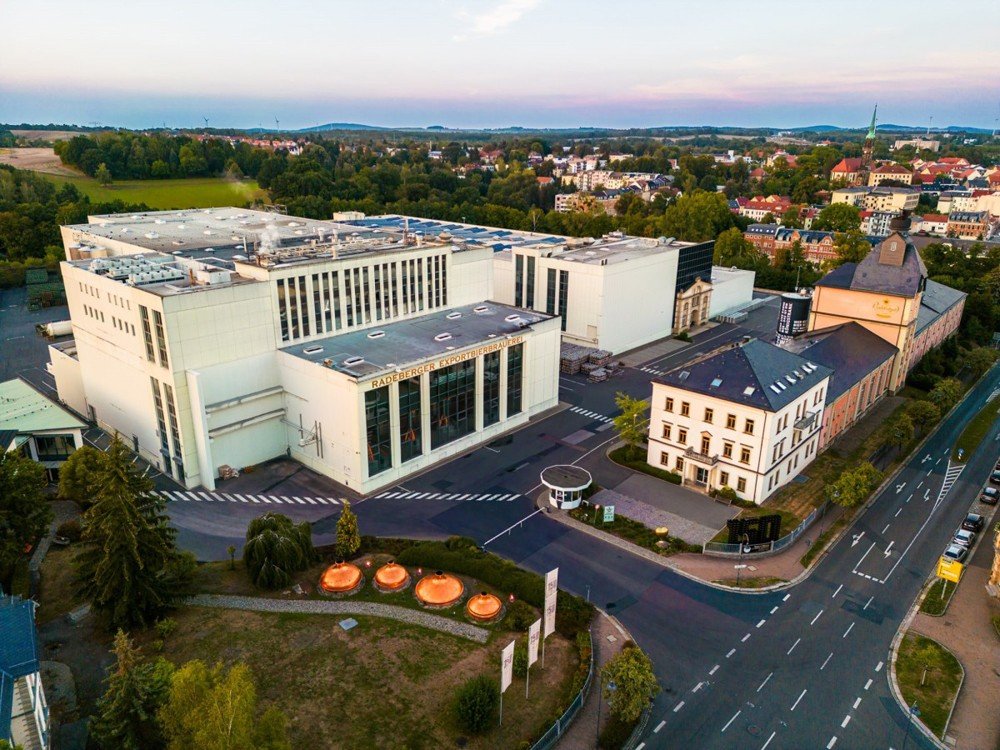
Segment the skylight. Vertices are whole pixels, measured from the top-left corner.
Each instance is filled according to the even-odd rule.
[[[748,396],[752,395],[754,393],[755,389],[753,386],[749,386],[744,389],[743,394],[743,395]]]
[[[711,387],[715,388],[720,387],[723,381],[722,378],[717,377],[711,381]]]

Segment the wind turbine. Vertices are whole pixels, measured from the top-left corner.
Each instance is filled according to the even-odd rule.
[[[274,119],[276,127],[276,132],[280,132],[280,127],[279,120],[277,116],[275,116]]]
[[[209,118],[206,116],[204,116],[203,118],[205,126],[205,127],[206,132],[208,128]]]

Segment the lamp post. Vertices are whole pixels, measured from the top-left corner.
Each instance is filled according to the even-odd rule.
[[[908,740],[910,727],[913,721],[913,716],[920,716],[920,712],[916,701],[909,707],[905,731],[904,737],[904,741],[902,745],[902,750],[905,750]]]
[[[746,566],[742,563],[745,545],[749,541],[748,534],[744,533],[741,537],[740,542],[740,549],[739,564],[736,566],[737,570],[737,587],[739,590],[742,570]]]

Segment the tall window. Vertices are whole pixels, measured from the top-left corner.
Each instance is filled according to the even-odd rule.
[[[405,462],[422,454],[420,378],[416,377],[399,382],[400,438],[401,461]]]
[[[483,423],[484,427],[498,422],[500,418],[500,351],[487,353],[483,359],[484,366]]]
[[[556,309],[556,269],[550,267],[547,271],[546,296],[546,313],[554,316]]]
[[[310,336],[310,317],[308,303],[307,280],[306,276],[302,276],[297,279],[298,291],[298,301],[297,305],[299,313],[301,317],[301,336]]]
[[[559,270],[559,294],[558,311],[561,318],[561,330],[566,332],[567,328],[566,320],[568,301],[568,271]]]
[[[139,307],[147,360],[152,362],[156,361],[148,310],[145,306],[140,305]]]
[[[520,254],[515,254],[515,299],[514,303],[516,307],[523,307],[524,297],[523,268],[524,266],[524,256]]]
[[[173,445],[173,452],[177,460],[180,465],[180,457],[182,453],[181,442],[177,412],[173,389],[171,385],[164,383],[164,390],[170,427],[171,438]]]
[[[167,428],[163,404],[158,381],[151,377],[150,380],[156,414],[160,444],[160,453],[163,459],[165,469],[167,473],[172,473]]]
[[[523,370],[523,344],[518,344],[508,348],[507,363],[507,418],[522,411]]]
[[[530,309],[534,308],[535,294],[535,272],[536,258],[533,256],[527,256],[527,290],[525,307]]]
[[[384,386],[365,392],[365,405],[367,440],[368,475],[373,476],[391,467],[391,442],[389,396],[389,386]]]
[[[315,321],[315,333],[319,334],[328,330],[326,318],[324,311],[325,302],[324,297],[321,293],[320,278],[319,274],[312,274],[312,281],[313,303],[313,313]],[[325,286],[326,278],[324,273],[323,279]]]
[[[161,366],[165,367],[169,367],[166,341],[162,316],[159,311],[153,309],[153,315],[155,332],[159,355],[159,361]]]
[[[475,359],[470,359],[430,373],[431,444],[432,450],[475,431]]]

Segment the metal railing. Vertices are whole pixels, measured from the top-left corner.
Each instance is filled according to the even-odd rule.
[[[565,732],[584,704],[592,684],[594,672],[594,647],[592,631],[588,631],[588,637],[590,641],[590,659],[587,677],[581,690],[574,698],[567,709],[530,749],[532,750],[548,750],[556,745],[559,739]]]
[[[749,552],[744,552],[743,556],[749,558],[767,556],[782,551],[792,544],[817,520],[826,514],[830,505],[829,501],[825,501],[822,505],[813,510],[798,526],[785,536],[777,540],[763,544],[754,545],[755,549]],[[735,544],[712,542],[708,542],[703,545],[703,553],[718,556],[740,556],[741,544]]]

